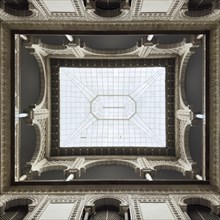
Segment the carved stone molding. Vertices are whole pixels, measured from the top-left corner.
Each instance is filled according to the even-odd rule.
[[[11,86],[10,81],[10,76],[8,73],[10,70],[10,29],[27,29],[32,30],[33,28],[36,30],[42,29],[61,30],[68,30],[74,28],[79,31],[82,30],[86,31],[99,30],[113,31],[118,30],[126,31],[133,30],[133,31],[150,30],[210,30],[210,80],[210,116],[210,135],[211,133],[210,142],[210,172],[211,186],[215,186],[215,190],[220,189],[219,176],[219,128],[219,87],[219,28],[215,23],[203,22],[189,22],[183,23],[173,22],[169,23],[163,22],[158,22],[152,23],[148,22],[132,23],[127,24],[123,23],[119,25],[115,23],[107,25],[103,23],[85,23],[81,22],[71,23],[67,22],[62,23],[54,22],[41,24],[28,21],[22,22],[24,23],[14,22],[1,24],[1,79],[1,124],[0,122],[1,130],[1,192],[8,192],[12,193],[18,191],[47,192],[48,187],[42,186],[32,187],[34,186],[11,186],[10,179],[10,142],[11,136],[10,130],[11,128],[9,123],[11,119],[10,114],[10,102],[7,101],[11,98],[10,90]],[[211,190],[210,186],[206,186],[192,185],[188,186],[170,186],[164,191],[177,191],[181,190],[202,192]],[[136,189],[137,191],[150,190],[158,190],[158,186],[128,186],[126,190]],[[99,191],[103,189],[103,186],[96,186],[78,186],[74,187],[74,190],[97,190]],[[51,192],[66,191],[71,191],[73,187],[67,186],[60,186],[58,187],[51,185]],[[105,189],[113,188],[118,191],[122,190],[123,186],[109,186]]]
[[[73,42],[68,42],[64,45],[53,45],[45,44],[36,38],[29,38],[28,41],[27,46],[30,50],[32,47],[35,51],[44,56],[48,56],[51,58],[61,58],[59,57],[66,58],[93,58],[91,59],[100,58],[114,58],[112,57],[119,58],[127,59],[134,58],[171,58],[181,56],[189,51],[191,47],[195,44],[188,39],[183,39],[181,42],[173,44],[161,44],[158,42],[150,42],[144,38],[137,42],[135,46],[126,49],[120,50],[99,50],[88,47],[84,42],[80,42],[80,38],[74,37]]]
[[[167,12],[143,12],[141,11],[143,3],[143,0],[132,0],[130,9],[128,6],[121,9],[121,14],[117,16],[112,18],[108,18],[97,16],[91,6],[84,6],[83,1],[77,0],[72,1],[73,6],[74,10],[71,12],[51,12],[46,6],[43,0],[29,0],[29,4],[30,4],[29,8],[33,15],[28,18],[33,19],[40,21],[43,20],[49,20],[53,21],[57,19],[58,16],[60,20],[65,20],[80,21],[84,20],[85,21],[102,21],[100,22],[107,21],[133,21],[156,20],[161,20],[159,21],[165,20],[169,21],[170,20],[188,20],[187,11],[185,7],[187,3],[187,0],[174,0],[171,5]],[[20,21],[25,19],[24,18],[10,15],[6,13],[2,10],[0,13],[0,17],[4,20]],[[209,20],[209,18],[219,18],[219,13],[218,8],[216,3],[215,6],[209,16],[203,18]]]
[[[166,203],[170,209],[172,213],[175,217],[175,219],[181,220],[185,218],[181,210],[172,199],[168,196],[159,196],[153,195],[155,196],[150,195],[146,196],[142,195],[144,196],[132,196],[132,207],[131,209],[132,217],[137,220],[141,220],[143,219],[141,210],[140,205],[140,203]]]
[[[28,196],[16,195],[14,196],[10,195],[6,195],[8,196],[3,196],[1,197],[0,210],[0,214],[3,214],[5,209],[7,209],[11,207],[22,205],[28,205],[29,212],[32,212],[34,209],[38,204],[41,198],[42,197],[32,196]]]
[[[59,18],[60,19],[65,20],[67,19],[82,20],[85,13],[85,9],[82,1],[78,0],[71,0],[72,3],[74,8],[74,12],[50,12],[46,6],[43,0],[30,0],[30,1],[32,4],[41,15],[41,18],[44,20],[56,20],[58,16]]]
[[[67,175],[73,172],[76,177],[81,177],[82,172],[86,172],[86,170],[94,166],[107,165],[120,165],[132,167],[136,173],[143,177],[146,172],[152,172],[154,175],[159,169],[168,170],[174,170],[181,173],[185,176],[192,172],[191,166],[190,166],[180,159],[178,160],[174,159],[161,160],[163,159],[148,159],[144,157],[128,158],[120,159],[116,157],[115,159],[110,157],[105,159],[97,156],[96,159],[91,159],[83,157],[78,157],[73,160],[67,159],[63,160],[61,159],[53,160],[49,160],[43,159],[29,166],[28,162],[26,166],[26,170],[25,174],[29,177],[26,179],[30,180],[38,175],[38,176],[45,172],[52,170],[62,170]]]
[[[220,91],[220,74],[219,76],[220,66],[219,62],[220,58],[219,54],[220,46],[220,27],[218,26],[217,28],[210,33],[211,42],[210,49],[210,63],[211,61],[210,67],[209,88],[209,93],[210,97],[209,102],[209,109],[210,113],[209,118],[209,123],[210,141],[209,139],[210,147],[210,159],[209,157],[210,163],[209,165],[210,169],[210,177],[211,183],[220,193],[220,159],[219,161],[220,155],[220,147],[219,149],[220,143],[220,131],[219,133],[220,125],[219,121],[220,115],[220,99],[219,101],[220,95],[219,97]]]
[[[203,195],[200,193],[179,193],[155,195],[154,192],[150,193],[140,193],[135,192],[131,193],[114,192],[114,196],[110,192],[101,193],[87,192],[86,194],[82,193],[70,193],[64,195],[63,193],[55,195],[37,195],[33,196],[30,192],[28,196],[27,193],[10,195],[6,195],[0,196],[1,202],[0,206],[1,214],[4,209],[12,206],[17,205],[29,204],[29,212],[25,219],[38,219],[43,213],[49,204],[60,204],[73,203],[73,207],[71,213],[70,220],[76,220],[81,219],[83,212],[84,208],[94,209],[94,203],[98,201],[103,202],[107,200],[113,204],[117,201],[121,202],[121,207],[126,209],[129,207],[132,219],[142,220],[141,215],[140,203],[166,203],[175,217],[175,219],[186,219],[184,215],[187,205],[197,204],[206,206],[210,208],[214,213],[218,215],[220,210],[220,201],[215,194],[207,193],[203,193]]]
[[[179,196],[178,201],[179,206],[181,207],[182,211],[186,211],[187,209],[187,205],[201,205],[210,208],[212,212],[219,216],[220,212],[220,200],[216,200],[214,196],[213,198],[213,195],[204,195],[206,196],[198,195],[187,195],[183,196]]]
[[[219,19],[220,13],[220,8],[218,3],[218,0],[212,2],[213,6],[210,8],[205,9],[201,10],[190,10],[183,8],[182,9],[176,17],[178,20],[178,18],[182,20],[208,20],[215,20]]]
[[[0,44],[1,55],[0,68],[1,72],[0,81],[0,86],[1,84],[0,91],[1,96],[0,119],[0,134],[1,145],[0,143],[1,149],[1,158],[0,162],[1,172],[0,170],[1,177],[0,179],[1,193],[6,190],[7,191],[10,185],[10,172],[11,166],[9,161],[10,161],[10,135],[10,125],[11,119],[10,117],[11,113],[10,111],[11,105],[9,101],[11,96],[10,91],[10,76],[9,71],[11,71],[10,60],[10,29],[9,29],[4,25],[3,25],[1,21],[0,26],[1,27],[0,36],[1,41]]]

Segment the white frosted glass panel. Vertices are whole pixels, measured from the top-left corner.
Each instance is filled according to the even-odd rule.
[[[140,203],[140,205],[142,217],[143,220],[173,220],[175,219],[169,207],[166,203]]]
[[[159,67],[121,68],[72,68],[60,67],[60,147],[154,147],[166,147],[166,128],[165,117],[166,113],[165,86],[165,67]]]
[[[144,0],[141,8],[141,12],[167,12],[169,9],[173,1],[171,0]]]
[[[39,219],[42,220],[68,220],[70,218],[71,212],[73,208],[74,203],[64,203],[62,204],[49,204],[43,213],[40,217]]]
[[[49,10],[51,12],[75,12],[74,6],[73,5],[71,1],[72,0],[44,0],[44,2],[46,6]]]

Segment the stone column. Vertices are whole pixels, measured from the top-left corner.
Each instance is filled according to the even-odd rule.
[[[127,210],[124,214],[124,220],[128,220],[128,212]]]
[[[92,212],[92,207],[90,206],[86,206],[85,208],[85,212],[83,220],[88,220],[89,218],[89,216]]]
[[[69,175],[65,181],[73,181],[74,177],[74,174],[73,173],[69,174]]]
[[[197,180],[201,180],[199,181],[203,180],[202,176],[198,174],[195,175],[197,176],[195,176]]]
[[[129,220],[128,209],[129,211],[129,206],[126,204],[121,204],[120,207],[120,214],[124,216],[124,220]]]
[[[84,216],[84,220],[88,220],[89,214],[89,213],[90,212],[86,211]]]
[[[145,176],[146,180],[151,181],[153,181],[152,176],[151,177],[150,173],[146,173]]]
[[[24,118],[28,117],[28,113],[20,113],[15,116],[18,118]]]
[[[19,181],[25,181],[27,179],[27,175],[22,175],[19,179]]]

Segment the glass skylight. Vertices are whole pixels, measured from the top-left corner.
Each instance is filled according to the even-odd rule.
[[[101,68],[75,68],[60,67],[60,147],[166,147],[166,98],[165,77],[166,73],[164,67]]]

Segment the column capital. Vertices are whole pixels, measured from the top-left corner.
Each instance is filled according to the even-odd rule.
[[[64,171],[66,176],[70,176],[68,175],[72,174],[75,176],[78,172],[78,169],[67,169],[65,170]]]
[[[120,214],[122,214],[123,215],[126,211],[127,213],[129,209],[129,205],[127,204],[121,204],[120,207]]]
[[[85,212],[87,212],[91,215],[94,211],[94,205],[92,204],[88,204],[87,206],[86,204],[84,208]]]
[[[154,174],[155,170],[153,169],[143,169],[142,172],[143,177],[146,178],[146,174],[148,174],[152,176],[154,176]]]

